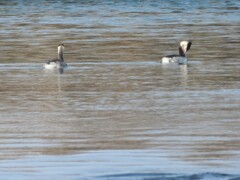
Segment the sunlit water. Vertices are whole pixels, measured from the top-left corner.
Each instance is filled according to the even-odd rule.
[[[96,1],[81,3],[73,1],[38,1],[34,2],[12,1],[1,1],[0,6],[0,52],[1,56],[0,73],[0,176],[4,179],[141,179],[147,178],[176,179],[232,179],[240,177],[240,142],[239,127],[240,113],[239,38],[239,9],[240,3],[236,1],[204,1],[200,3],[188,1],[170,1],[160,2],[151,0],[149,1],[106,1],[102,2]],[[188,55],[189,61],[188,65],[162,65],[158,62],[165,54],[176,53],[179,41],[192,39],[193,45]],[[57,46],[60,42],[65,44],[65,59],[69,66],[63,74],[44,70],[41,65],[47,60],[56,57]]]

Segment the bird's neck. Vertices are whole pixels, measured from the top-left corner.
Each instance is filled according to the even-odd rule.
[[[183,47],[179,47],[179,55],[183,57],[185,57],[185,54],[182,48]]]
[[[64,49],[60,48],[58,50],[58,59],[61,59],[59,60],[64,61],[63,52],[63,50]]]

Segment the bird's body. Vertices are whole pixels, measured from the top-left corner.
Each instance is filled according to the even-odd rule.
[[[53,59],[55,60],[51,60],[44,64],[44,68],[47,69],[58,69],[67,67],[67,64],[63,61],[58,60],[60,59]]]

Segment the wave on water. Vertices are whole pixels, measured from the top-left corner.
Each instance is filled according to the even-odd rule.
[[[108,179],[106,180],[117,179],[125,179],[150,180],[159,180],[157,179],[164,180],[240,180],[240,175],[236,175],[220,173],[210,173],[208,172],[206,173],[193,174],[187,175],[183,174],[165,173],[137,173],[119,174],[109,175],[98,177],[100,179],[104,179],[102,180]]]

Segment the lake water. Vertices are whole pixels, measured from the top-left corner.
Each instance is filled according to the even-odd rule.
[[[133,1],[73,1],[27,1],[0,1],[0,82],[0,179],[167,179],[235,179],[240,178],[240,70],[240,18],[240,1],[214,1],[208,0],[193,2],[188,0],[178,1],[137,0]],[[193,44],[188,54],[189,63],[185,65],[163,65],[159,63],[161,57],[170,53],[176,53],[180,40],[192,40]],[[63,74],[44,70],[42,65],[45,61],[56,57],[57,46],[60,42],[65,44],[65,60],[69,66]]]

